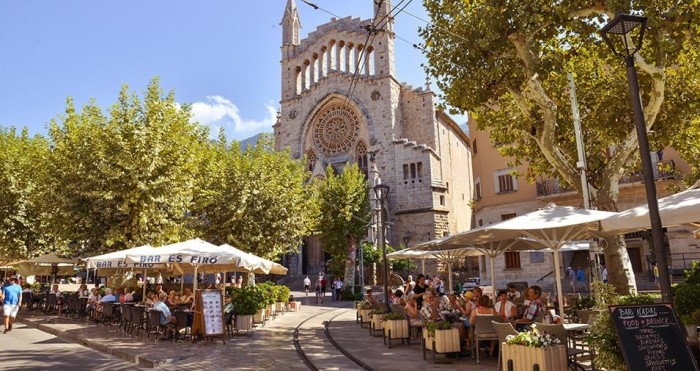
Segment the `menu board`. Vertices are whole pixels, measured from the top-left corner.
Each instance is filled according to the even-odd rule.
[[[224,334],[223,315],[222,294],[220,290],[199,290],[202,306],[201,306],[204,334],[205,336],[222,335]]]
[[[611,315],[628,369],[632,370],[669,371],[675,370],[682,371],[698,370],[698,367],[685,339],[685,335],[680,326],[676,315],[670,304],[652,304],[650,305],[637,305],[609,306]]]

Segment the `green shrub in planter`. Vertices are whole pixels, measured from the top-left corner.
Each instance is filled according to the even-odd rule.
[[[276,296],[273,291],[273,288],[274,284],[270,282],[265,282],[263,283],[258,284],[255,286],[262,294],[264,299],[263,300],[265,304],[265,306],[274,304],[276,300]]]
[[[400,312],[391,312],[393,313],[388,313],[384,315],[384,319],[388,321],[389,320],[405,320],[406,318],[405,314]]]
[[[290,295],[291,291],[286,285],[275,285],[273,286],[276,298],[276,302],[280,302],[287,303],[289,300]]]
[[[355,285],[355,292],[353,293],[351,287],[344,287],[341,291],[341,297],[343,301],[358,301],[363,299],[362,287],[358,285]]]
[[[259,290],[252,286],[245,286],[241,288],[232,287],[231,294],[232,302],[234,306],[234,310],[237,315],[253,315],[261,309],[265,307],[263,294]]]
[[[438,330],[447,330],[452,328],[452,323],[447,321],[437,321],[435,322],[425,322],[424,326],[428,334],[428,336],[433,337],[435,336],[435,331]]]
[[[675,311],[680,315],[686,315],[690,314],[700,307],[700,285],[697,284],[684,282],[676,285],[675,293],[673,298]]]

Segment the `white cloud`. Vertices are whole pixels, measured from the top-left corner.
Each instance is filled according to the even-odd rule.
[[[218,134],[219,127],[223,127],[230,138],[232,136],[238,139],[248,136],[251,136],[261,132],[270,132],[276,120],[277,110],[275,106],[271,103],[266,103],[265,107],[268,115],[262,120],[247,120],[242,118],[238,106],[226,98],[221,96],[207,96],[205,102],[196,102],[192,104],[193,119],[204,125],[209,126],[214,137]]]

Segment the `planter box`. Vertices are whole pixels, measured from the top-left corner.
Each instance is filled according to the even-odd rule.
[[[513,366],[512,371],[531,371],[534,365],[538,365],[540,371],[558,371],[567,369],[567,355],[566,346],[562,345],[558,345],[550,347],[530,347],[522,345],[510,345],[502,342],[501,346],[502,358],[502,365],[504,370],[512,370],[507,367],[510,361]]]
[[[261,309],[255,314],[253,319],[254,323],[259,324],[257,323],[264,325],[264,323],[266,319],[265,313],[265,309]]]
[[[360,309],[360,321],[361,325],[365,323],[370,323],[370,320],[372,309]]]
[[[381,331],[383,329],[382,322],[383,314],[371,314],[370,329],[370,335],[375,335],[377,331]]]
[[[296,301],[294,302],[289,302],[289,310],[297,312],[301,310],[301,302],[296,302]]]
[[[237,315],[236,318],[236,330],[237,332],[243,330],[247,331],[251,331],[253,328],[253,315]]]
[[[270,304],[266,307],[265,312],[266,310],[266,317],[268,318],[273,318],[271,317],[275,316],[275,306],[274,304]]]
[[[391,339],[401,339],[403,344],[404,339],[410,342],[410,337],[409,324],[407,320],[403,319],[404,320],[385,320],[383,323],[383,328],[384,342],[386,346],[386,340],[389,339],[389,348],[391,348]]]
[[[460,352],[461,348],[460,343],[459,331],[457,328],[453,328],[445,330],[436,330],[433,338],[427,334],[429,333],[424,327],[423,332],[423,337],[425,341],[427,350],[433,350],[437,353],[441,353]]]
[[[285,310],[285,303],[283,302],[276,302],[275,305],[275,311],[278,313],[283,313]]]

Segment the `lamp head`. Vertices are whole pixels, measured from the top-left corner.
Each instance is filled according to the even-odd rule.
[[[382,184],[378,184],[373,187],[377,201],[378,199],[381,203],[387,199],[390,188],[388,185]]]
[[[622,57],[632,57],[637,51],[641,49],[647,21],[647,17],[625,14],[619,14],[607,24],[603,28],[600,32],[603,39],[615,55]]]

